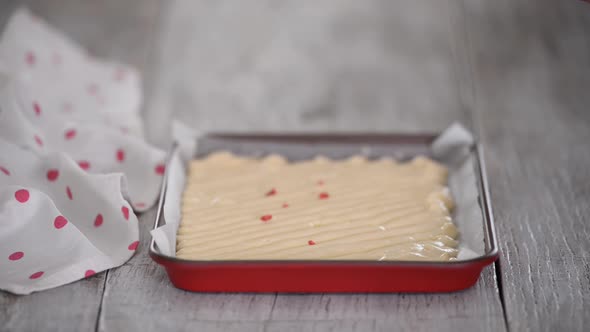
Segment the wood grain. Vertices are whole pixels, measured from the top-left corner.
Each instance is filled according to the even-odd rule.
[[[450,10],[457,9],[444,3],[418,2],[368,1],[359,6],[357,1],[326,1],[307,9],[300,1],[239,3],[234,2],[178,1],[166,9],[156,47],[153,66],[157,83],[148,103],[147,115],[152,139],[158,142],[165,141],[167,125],[173,115],[200,130],[335,130],[408,131],[441,130],[454,120],[461,120],[469,125],[471,117],[458,85],[461,59],[456,56],[464,45],[461,35],[454,36],[455,29],[463,32],[464,26],[451,24]],[[157,266],[146,256],[147,238],[143,237],[140,253],[125,266],[109,274],[100,324],[100,331],[129,330],[284,331],[387,331],[393,328],[423,330],[478,330],[501,331],[506,329],[493,268],[486,269],[477,285],[466,292],[433,295],[361,294],[347,295],[339,294],[298,295],[276,294],[203,294],[180,291],[171,286],[162,268]],[[145,228],[152,223],[153,213],[143,215],[141,223]],[[312,20],[307,27],[298,24],[309,16]],[[407,15],[423,18],[420,22],[408,19]],[[274,61],[277,67],[266,68],[265,63]],[[284,91],[275,87],[287,84]]]
[[[93,331],[95,328],[104,286],[106,271],[87,279],[53,289],[24,296],[13,295],[0,291],[0,331],[70,331],[74,332],[81,331]]]
[[[502,284],[509,326],[512,331],[585,331],[590,321],[590,236],[589,216],[590,212],[590,156],[588,143],[590,139],[590,93],[590,46],[587,32],[590,28],[590,4],[579,1],[465,1],[475,75],[477,108],[483,130],[482,135],[488,150],[489,174],[502,252],[501,260]]]
[[[148,115],[157,133],[166,134],[165,120],[174,114],[199,129],[223,129],[354,130],[407,131],[440,130],[456,119],[469,123],[471,119],[456,84],[459,67],[457,43],[462,40],[453,35],[461,26],[449,24],[450,8],[442,4],[431,7],[425,2],[410,4],[400,2],[372,1],[367,7],[333,1],[321,4],[318,17],[308,29],[297,25],[313,12],[292,1],[277,9],[262,1],[252,7],[184,1],[170,4],[162,11],[162,28],[155,33],[154,57],[147,57],[146,47],[126,47],[139,40],[149,44],[150,26],[143,25],[142,13],[154,13],[144,8],[133,14],[133,5],[116,6],[114,2],[98,5],[56,0],[48,3],[33,3],[33,9],[100,56],[108,56],[137,65],[154,78],[155,84],[150,89]],[[104,275],[46,292],[18,298],[3,293],[0,298],[7,304],[5,314],[8,330],[38,329],[90,330],[93,318],[99,331],[140,330],[243,330],[279,331],[288,330],[385,331],[396,327],[419,330],[480,329],[493,331],[505,329],[493,269],[486,269],[476,287],[459,294],[413,295],[378,294],[374,295],[195,294],[181,291],[171,286],[163,270],[146,257],[147,227],[154,216],[152,211],[142,216],[141,249],[127,265],[109,272],[100,308],[99,296],[89,296],[78,288],[86,282],[99,281],[91,290],[100,294]],[[216,107],[216,99],[226,99],[223,94],[212,100],[201,100],[194,81],[203,66],[212,66],[211,80],[203,79],[198,84],[217,86],[216,76],[232,68],[231,58],[218,60],[216,49],[207,52],[210,41],[197,33],[203,29],[221,32],[229,54],[236,53],[247,60],[244,68],[231,75],[239,113]],[[250,77],[259,79],[258,85],[268,89],[255,102],[265,106],[254,110],[248,102],[250,90],[242,81]],[[285,64],[270,68],[271,74],[280,75],[278,86],[269,78],[260,78],[267,60],[277,61],[276,51],[280,57],[296,52]],[[260,39],[255,21],[263,18],[262,30],[286,30],[286,36],[278,33],[269,40]],[[246,10],[246,20],[226,32],[222,24],[240,16]],[[222,22],[195,20],[194,15],[221,17]],[[251,47],[261,42],[269,42],[258,55]],[[65,322],[65,313],[87,318]],[[109,33],[101,29],[104,19],[109,21]],[[291,76],[295,77],[295,90],[289,89]],[[424,17],[424,22],[414,22],[411,16]],[[43,298],[60,305],[47,306]],[[288,22],[271,19],[278,14]],[[273,89],[287,83],[286,91]],[[53,324],[44,325],[48,317],[53,317]],[[68,301],[73,291],[81,295]],[[248,66],[248,57],[257,64]],[[30,312],[27,318],[17,312]],[[241,32],[253,24],[252,30]],[[66,5],[63,12],[58,4]],[[85,27],[84,20],[92,22]]]
[[[191,293],[174,288],[170,283],[163,268],[155,264],[147,254],[149,239],[147,232],[156,213],[152,210],[141,216],[141,249],[124,267],[112,270],[109,274],[104,296],[102,314],[99,323],[99,331],[139,330],[144,331],[176,330],[181,331],[345,331],[389,331],[393,328],[419,330],[474,330],[497,331],[504,330],[503,315],[497,291],[494,270],[490,268],[486,269],[476,286],[466,291],[448,294],[232,294]]]
[[[504,305],[511,331],[582,330],[589,322],[590,279],[589,196],[590,86],[590,5],[581,1],[522,0],[370,1],[273,1],[240,2],[218,1],[120,1],[83,2],[71,0],[25,1],[11,0],[0,3],[0,27],[12,9],[23,3],[97,54],[137,65],[147,77],[147,118],[151,141],[164,145],[170,117],[174,116],[198,129],[253,130],[407,131],[440,130],[456,119],[472,123],[487,148],[491,188],[502,252],[501,269]],[[193,294],[172,288],[163,270],[147,258],[147,228],[153,217],[153,211],[141,216],[141,246],[138,254],[125,266],[80,282],[24,297],[0,293],[0,330],[15,331],[143,330],[218,331],[385,331],[393,329],[438,330],[505,330],[494,269],[486,269],[476,287],[461,293],[433,295],[377,295]]]

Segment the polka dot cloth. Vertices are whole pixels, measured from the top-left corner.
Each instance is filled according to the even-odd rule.
[[[74,161],[65,154],[52,152],[41,155],[0,139],[0,166],[8,172],[0,172],[0,259],[0,288],[14,293],[23,294],[54,287],[91,276],[98,272],[120,265],[127,261],[140,246],[138,239],[138,221],[123,191],[124,177],[120,174],[96,175],[86,172]]]
[[[142,98],[139,74],[132,68],[119,64],[103,62],[88,55],[86,51],[55,31],[41,20],[33,18],[32,14],[25,10],[18,10],[7,25],[0,41],[0,67],[11,68],[22,75],[6,76],[7,84],[0,91],[0,108],[3,114],[0,124],[0,138],[41,154],[52,152],[64,152],[76,162],[83,171],[95,174],[119,172],[125,174],[131,205],[136,211],[145,211],[155,204],[164,170],[165,152],[151,146],[143,139],[141,119],[139,113]],[[50,169],[45,172],[48,180],[60,182],[59,170]],[[74,200],[78,190],[64,186],[62,191]],[[10,172],[6,165],[1,165],[0,174]]]
[[[55,287],[92,276],[110,268],[123,264],[143,245],[139,243],[137,218],[134,212],[148,209],[155,204],[165,169],[165,153],[147,144],[143,138],[139,110],[141,99],[140,78],[133,68],[99,61],[26,10],[18,10],[7,24],[0,40],[0,68],[11,68],[12,76],[0,75],[0,202],[0,289],[19,294],[24,294]]]

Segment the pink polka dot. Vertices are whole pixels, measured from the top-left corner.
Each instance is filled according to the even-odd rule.
[[[90,167],[90,163],[87,161],[81,160],[83,161],[78,161],[78,163],[79,167],[83,169],[84,170],[88,170]]]
[[[67,140],[71,140],[72,139],[76,136],[77,132],[75,129],[68,129],[64,134],[65,139]]]
[[[92,83],[87,86],[87,92],[91,95],[96,95],[98,92],[98,85],[94,83]]]
[[[155,170],[154,168],[156,174],[159,175],[163,175],[165,172],[165,165],[161,164],[158,164],[155,168]]]
[[[52,63],[55,65],[60,65],[62,63],[62,59],[60,55],[61,54],[55,53],[52,56]]]
[[[37,279],[41,277],[41,275],[42,277],[44,273],[43,271],[39,271],[34,273],[29,276],[30,279]]]
[[[10,174],[9,170],[2,166],[0,166],[0,171],[6,175],[9,176]]]
[[[123,149],[118,149],[116,152],[116,157],[117,161],[122,162],[125,160],[125,153]]]
[[[84,275],[86,279],[87,278],[93,276],[96,272],[94,270],[90,269],[86,271]]]
[[[34,53],[30,51],[25,54],[25,61],[29,66],[33,66],[36,62],[36,57]]]
[[[129,132],[129,128],[125,127],[121,127],[120,129],[122,134],[128,134]]]
[[[57,180],[59,176],[59,171],[56,169],[50,169],[49,171],[48,169],[46,176],[49,181],[53,182]]]
[[[123,215],[126,220],[129,220],[129,208],[126,206],[122,206],[121,209],[121,211]]]
[[[34,139],[38,146],[42,147],[43,146],[43,142],[41,138],[37,135],[36,136],[35,134]]]
[[[71,200],[73,200],[73,195],[70,187],[68,186],[66,186],[66,191],[67,197]]]
[[[73,107],[71,103],[69,102],[64,102],[62,105],[62,111],[66,113],[71,113],[73,111]]]
[[[137,208],[143,208],[147,205],[145,203],[139,202],[137,203],[136,203],[133,205]]]
[[[41,114],[41,109],[40,105],[36,102],[34,102],[33,105],[33,109],[36,115],[36,116],[40,116]]]
[[[102,214],[99,213],[95,218],[94,222],[94,226],[96,227],[100,227],[103,223],[104,219],[102,215]]]
[[[115,73],[114,78],[117,81],[123,81],[126,77],[127,73],[125,69],[120,68],[118,69],[117,69]]]
[[[19,189],[21,190],[17,190],[14,195],[16,200],[21,203],[24,203],[28,201],[30,196],[29,191],[25,189]]]
[[[61,216],[57,216],[54,220],[54,226],[56,229],[60,229],[64,227],[68,222],[66,218],[60,215]]]
[[[98,104],[102,106],[106,104],[106,100],[103,96],[99,95],[98,96],[97,94],[96,99],[98,103]]]
[[[19,251],[20,252],[15,252],[8,256],[8,259],[12,261],[20,260],[24,255],[24,253]]]
[[[139,241],[135,241],[131,243],[128,247],[129,250],[136,250],[139,244]]]

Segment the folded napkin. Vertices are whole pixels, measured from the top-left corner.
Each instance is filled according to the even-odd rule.
[[[0,40],[0,288],[14,293],[25,294],[62,285],[122,264],[131,257],[138,246],[138,224],[134,211],[146,210],[155,203],[164,170],[165,153],[147,144],[142,137],[142,124],[139,112],[142,97],[139,76],[136,70],[125,65],[99,61],[26,10],[20,9],[10,19]]]

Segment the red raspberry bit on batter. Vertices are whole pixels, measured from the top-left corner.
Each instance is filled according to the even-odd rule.
[[[319,194],[318,197],[320,200],[327,199],[329,198],[329,194],[327,192],[323,192]]]
[[[308,246],[309,244],[311,246],[316,244],[317,243],[312,240],[309,240],[308,242]]]
[[[286,208],[290,206],[289,205],[288,203],[283,203],[282,206],[282,208]]]
[[[273,196],[277,194],[277,192],[275,188],[273,188],[268,192],[266,194],[267,198],[269,196]]]
[[[271,220],[272,219],[272,215],[268,214],[270,215],[264,215],[260,217],[260,220],[263,222],[267,222]]]

